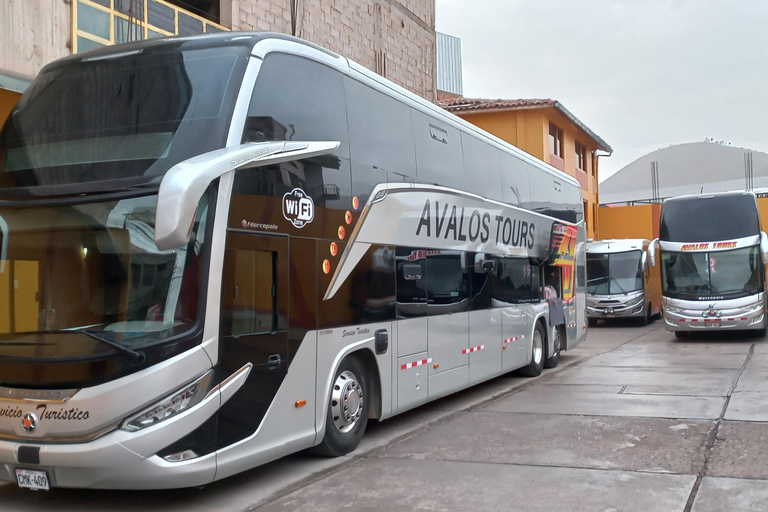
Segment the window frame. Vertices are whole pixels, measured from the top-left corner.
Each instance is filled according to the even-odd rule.
[[[563,142],[563,130],[554,123],[550,121],[549,124],[549,140],[550,154],[556,156],[561,159],[564,159]]]

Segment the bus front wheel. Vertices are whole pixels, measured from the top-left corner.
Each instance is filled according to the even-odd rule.
[[[674,331],[675,337],[679,339],[685,339],[687,336],[687,332],[685,331]]]
[[[365,367],[360,360],[354,357],[347,357],[341,363],[334,376],[331,386],[327,410],[325,432],[322,442],[312,449],[316,453],[323,456],[343,456],[357,448],[363,436],[369,415],[370,398],[367,394],[368,390],[367,374]]]

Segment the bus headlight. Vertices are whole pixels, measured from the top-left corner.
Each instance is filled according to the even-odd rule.
[[[747,312],[753,312],[764,308],[765,306],[764,301],[759,301],[756,303],[751,305],[747,308]]]
[[[160,400],[149,407],[127,418],[121,423],[120,428],[129,431],[137,431],[155,425],[180,413],[192,407],[201,401],[208,392],[213,375],[212,369],[202,377]]]
[[[667,312],[675,314],[680,314],[684,312],[684,309],[676,307],[667,306],[665,309]]]
[[[637,297],[626,302],[625,306],[629,307],[634,306],[641,303],[643,300],[643,296],[641,295]]]

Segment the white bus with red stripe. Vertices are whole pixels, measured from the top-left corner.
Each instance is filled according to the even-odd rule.
[[[761,229],[756,197],[753,193],[744,191],[714,194],[682,196],[665,200],[661,212],[659,238],[649,245],[648,254],[652,265],[656,265],[656,248],[658,247],[661,261],[662,305],[665,327],[679,338],[685,337],[689,332],[711,330],[751,330],[764,337],[767,323],[765,265],[768,260],[768,237]]]

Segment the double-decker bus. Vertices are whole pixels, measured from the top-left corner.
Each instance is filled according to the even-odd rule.
[[[588,241],[586,249],[587,271],[587,314],[590,327],[596,325],[599,319],[618,318],[638,318],[643,325],[648,324],[654,316],[661,313],[661,294],[658,268],[648,264],[647,251],[650,241],[645,239],[608,239],[599,241]]]
[[[0,478],[24,487],[165,488],[203,485],[308,447],[328,456],[349,453],[359,444],[369,418],[381,420],[514,369],[536,376],[586,336],[585,230],[578,182],[342,57],[304,41],[275,34],[229,33],[138,42],[78,54],[46,65],[13,111],[0,134]]]
[[[661,212],[659,238],[649,246],[648,255],[655,266],[655,249],[658,244],[661,261],[662,305],[665,327],[679,338],[685,338],[689,332],[713,329],[728,330],[752,330],[764,337],[766,329],[765,281],[765,265],[768,260],[768,237],[761,231],[756,196],[750,192],[729,192],[715,194],[682,196],[664,200]]]

